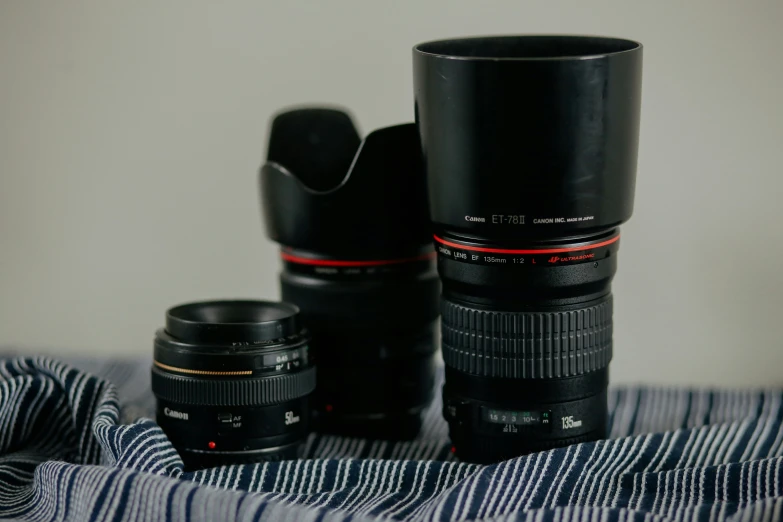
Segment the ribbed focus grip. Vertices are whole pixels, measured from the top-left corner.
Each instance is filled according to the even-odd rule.
[[[610,295],[606,300],[598,304],[580,309],[557,312],[500,312],[480,310],[456,304],[444,299],[442,303],[442,349],[445,363],[456,370],[479,376],[509,378],[556,378],[580,375],[608,366],[612,356],[612,299]]]
[[[310,393],[316,388],[316,372],[314,366],[300,372],[268,377],[216,380],[187,377],[165,372],[153,365],[151,382],[153,392],[158,398],[178,403],[207,406],[259,406],[276,404],[301,397]]]

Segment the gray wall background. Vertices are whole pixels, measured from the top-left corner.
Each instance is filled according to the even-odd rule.
[[[143,1],[130,2],[5,0],[0,3],[0,342],[31,352],[131,355],[148,353],[166,307],[182,301],[218,297],[276,297],[277,250],[261,233],[255,174],[264,154],[268,116],[283,105],[323,101],[352,107],[363,130],[413,119],[410,47],[419,41],[450,36],[536,32],[594,33],[634,38],[645,44],[644,97],[636,211],[624,230],[617,280],[614,381],[727,385],[783,385],[783,285],[782,178],[780,164],[783,147],[783,6],[782,2],[628,1],[273,2]]]

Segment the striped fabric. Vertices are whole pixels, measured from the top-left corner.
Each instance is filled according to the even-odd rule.
[[[149,419],[154,403],[149,390],[148,361],[75,361],[73,367],[47,358],[15,358],[0,361],[0,518],[28,520],[130,520],[288,521],[397,520],[523,520],[594,521],[627,520],[783,520],[783,396],[780,391],[720,391],[649,388],[622,388],[611,391],[611,439],[522,457],[490,467],[454,462],[437,403],[431,408],[420,441],[397,443],[312,435],[307,442],[307,460],[226,467],[190,473],[183,472],[179,457],[157,425]]]

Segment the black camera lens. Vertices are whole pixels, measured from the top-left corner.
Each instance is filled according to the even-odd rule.
[[[268,236],[280,244],[283,267],[281,275],[282,298],[299,306],[313,336],[312,345],[320,376],[314,398],[318,430],[348,435],[393,439],[413,438],[421,428],[421,412],[432,400],[435,373],[434,360],[440,286],[435,267],[427,205],[426,186],[416,128],[413,123],[376,130],[361,141],[350,117],[340,110],[314,108],[286,111],[273,118],[267,160],[260,173],[262,206]]]
[[[637,42],[611,38],[570,36],[503,36],[438,41],[421,44],[413,49],[416,116],[426,167],[430,206],[442,285],[442,346],[446,369],[443,410],[457,455],[468,461],[492,462],[536,451],[606,436],[608,367],[612,354],[612,299],[610,285],[616,269],[620,225],[632,215],[640,116],[642,48]]]
[[[156,332],[152,373],[152,389],[157,399],[157,421],[178,451],[187,469],[196,469],[220,465],[296,458],[302,441],[308,433],[310,412],[309,395],[315,388],[315,370],[309,358],[309,333],[300,325],[299,309],[293,304],[256,301],[213,301],[186,304],[169,309],[166,316],[166,327]]]

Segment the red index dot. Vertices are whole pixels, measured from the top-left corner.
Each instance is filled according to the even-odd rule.
[[[327,404],[325,407],[325,409],[328,413],[329,412],[333,411],[333,406],[331,404]]]
[[[208,443],[208,447],[211,449],[215,449],[216,445],[217,444],[213,441],[211,441]]]

